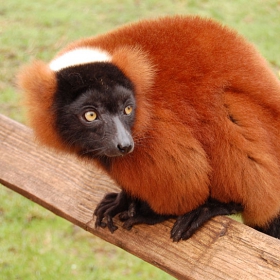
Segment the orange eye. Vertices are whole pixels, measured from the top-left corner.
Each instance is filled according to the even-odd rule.
[[[97,117],[97,114],[93,111],[87,111],[84,115],[84,117],[86,121],[90,122],[94,121]]]
[[[133,109],[133,107],[129,105],[130,106],[125,107],[124,112],[126,115],[130,115],[132,113]]]

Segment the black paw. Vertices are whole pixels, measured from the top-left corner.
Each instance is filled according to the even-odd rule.
[[[213,217],[220,215],[226,215],[235,214],[240,212],[244,209],[240,204],[232,203],[222,203],[216,200],[210,198],[205,204],[190,212],[178,217],[171,231],[171,237],[175,243],[181,240],[185,240],[191,237],[195,232],[199,228],[206,222]]]
[[[119,219],[124,222],[123,227],[124,228],[128,230],[129,230],[135,225],[140,224],[144,224],[153,225],[164,221],[172,217],[173,216],[167,215],[161,215],[154,212],[147,203],[139,200],[135,200],[134,202],[130,204],[128,211],[126,211],[120,214]]]
[[[109,230],[113,233],[118,227],[114,224],[113,219],[113,217],[122,212],[128,209],[130,202],[131,204],[131,199],[128,197],[126,193],[122,191],[123,192],[117,193],[110,193],[106,195],[105,196],[101,201],[96,208],[93,214],[97,217],[96,218],[95,226],[104,228],[107,226]]]
[[[140,200],[131,198],[123,191],[119,193],[110,193],[106,195],[98,205],[94,212],[96,219],[95,226],[104,228],[107,227],[112,233],[119,228],[114,224],[113,219],[115,216],[119,214],[119,218],[123,223],[123,228],[129,230],[135,225],[140,224],[147,224],[152,225],[163,221],[170,218],[172,216],[161,215],[157,214],[150,208],[148,204]]]

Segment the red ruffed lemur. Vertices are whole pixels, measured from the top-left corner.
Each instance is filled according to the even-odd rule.
[[[79,40],[66,47],[48,64],[37,60],[19,74],[19,85],[25,93],[30,122],[40,142],[56,149],[72,153],[95,163],[109,174],[121,188],[120,193],[108,193],[95,210],[96,226],[107,227],[113,233],[117,228],[112,219],[118,214],[126,230],[139,223],[154,224],[175,216],[176,221],[171,232],[171,238],[175,241],[189,238],[201,225],[214,216],[242,212],[243,219],[246,224],[274,237],[280,238],[280,83],[265,61],[252,45],[235,32],[209,19],[186,16],[176,16],[143,21],[126,25],[103,35]]]

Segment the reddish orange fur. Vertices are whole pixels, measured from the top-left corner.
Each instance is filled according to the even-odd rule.
[[[155,70],[153,65],[151,63],[149,57],[138,48],[136,47],[130,47],[124,46],[114,51],[113,55],[112,62],[117,65],[130,80],[134,82],[136,92],[141,94],[141,98],[137,98],[137,106],[142,109],[137,111],[136,119],[140,119],[142,122],[136,122],[134,129],[134,134],[142,134],[145,127],[149,125],[150,117],[151,102],[149,99],[149,90],[152,86],[154,81]],[[137,67],[134,66],[137,65]]]
[[[54,115],[52,111],[53,97],[56,90],[56,79],[55,74],[43,61],[35,61],[30,65],[23,68],[18,76],[18,86],[25,91],[23,102],[28,109],[27,114],[28,121],[35,132],[37,138],[42,144],[53,147],[58,150],[68,151],[69,149],[63,145],[61,140],[54,127]]]
[[[148,202],[154,211],[163,214],[183,214],[202,204],[210,196],[223,202],[233,201],[244,204],[245,209],[243,215],[245,222],[252,226],[263,226],[280,213],[280,147],[279,143],[280,123],[280,83],[254,47],[234,32],[210,20],[206,20],[195,17],[172,17],[149,21],[145,21],[125,26],[103,35],[85,39],[72,43],[59,54],[75,48],[87,46],[98,47],[107,51],[113,56],[113,61],[132,81],[136,87],[137,119],[134,129],[135,148],[134,152],[122,158],[114,158],[111,175],[127,192]],[[53,127],[53,118],[50,109],[55,88],[54,75],[40,63],[36,63],[21,77],[21,86],[26,92],[30,108],[30,119],[38,137],[44,143],[62,150],[61,145]]]

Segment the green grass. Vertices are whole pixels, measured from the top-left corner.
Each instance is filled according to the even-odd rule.
[[[195,14],[215,18],[237,30],[255,44],[277,72],[280,68],[279,36],[280,32],[280,5],[278,0],[253,0],[249,2],[245,0],[228,1],[204,0],[167,0],[163,1],[125,0],[121,1],[113,0],[100,1],[94,0],[84,0],[30,1],[10,0],[1,2],[0,9],[0,113],[24,123],[25,119],[19,100],[20,96],[15,87],[15,78],[20,66],[36,58],[48,61],[54,56],[57,51],[68,43],[79,38],[104,32],[122,24],[140,19],[175,14]],[[109,244],[74,226],[24,198],[0,185],[0,279],[99,279],[173,279],[172,277],[116,247]]]
[[[143,261],[114,246],[110,245],[73,225],[56,216],[37,205],[2,187],[0,189],[1,204],[0,211],[0,220],[1,224],[0,229],[0,279],[49,279],[53,280],[68,279],[96,279],[101,280],[120,279],[171,279],[168,275],[143,262]]]

